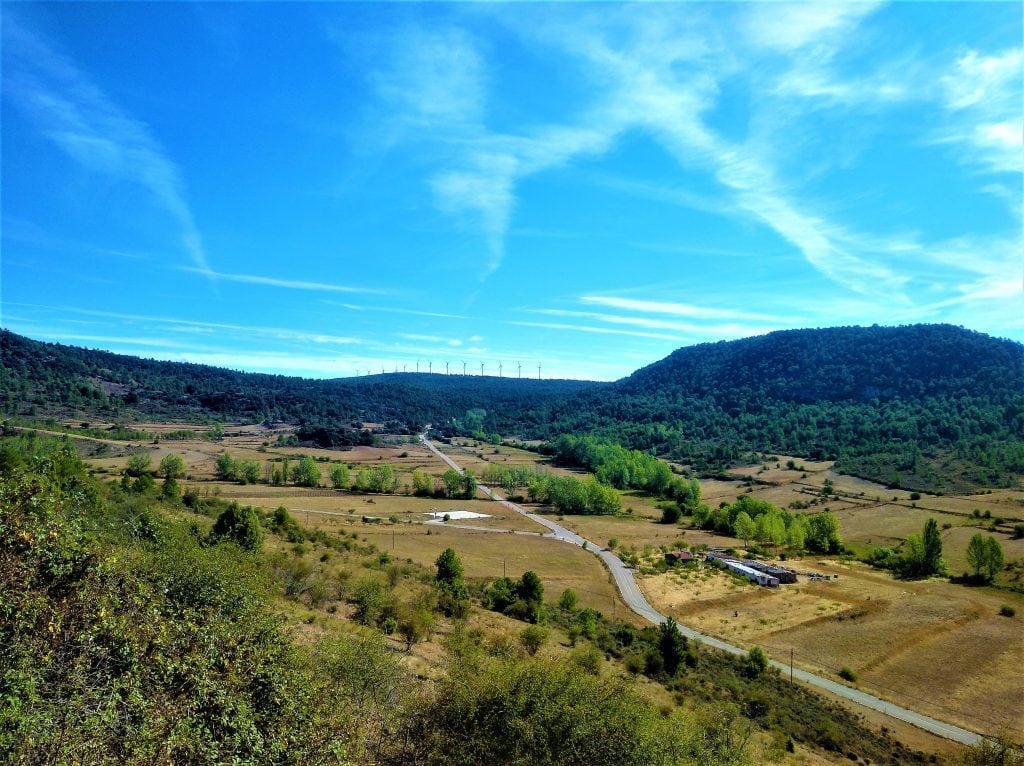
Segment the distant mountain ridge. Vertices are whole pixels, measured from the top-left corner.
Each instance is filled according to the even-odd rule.
[[[912,325],[903,327],[844,327],[782,331],[745,339],[685,347],[615,383],[604,383],[402,373],[333,380],[317,380],[239,372],[191,364],[147,360],[39,342],[0,330],[0,406],[8,416],[36,412],[93,413],[113,420],[129,416],[238,418],[284,420],[328,430],[370,420],[409,433],[429,422],[449,431],[551,439],[563,433],[592,433],[634,448],[647,449],[708,472],[755,452],[837,460],[840,469],[895,485],[935,491],[965,490],[981,486],[1017,486],[1024,471],[1024,345],[948,325]]]
[[[414,429],[428,422],[441,422],[479,407],[511,410],[540,400],[601,385],[590,381],[521,379],[417,373],[393,373],[341,379],[313,379],[238,371],[198,364],[154,360],[37,341],[0,329],[0,411],[14,416],[34,406],[38,412],[89,413],[109,419],[137,416],[185,418],[218,417],[330,424],[364,421],[386,423],[395,428]]]

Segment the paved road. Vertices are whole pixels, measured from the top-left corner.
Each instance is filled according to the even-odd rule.
[[[530,512],[504,498],[491,488],[480,484],[479,490],[487,496],[549,529],[551,537],[581,547],[598,555],[606,564],[625,603],[640,616],[656,625],[664,622],[667,618],[653,608],[642,593],[631,570],[617,556],[549,519]],[[968,745],[978,742],[982,738],[978,734],[902,707],[861,691],[804,670],[793,668],[794,678],[905,722],[942,737]],[[747,650],[679,624],[680,633],[704,644],[735,655],[746,655]],[[448,465],[461,474],[463,469],[422,434],[420,441]],[[788,665],[772,660],[771,665],[786,673],[791,672]]]

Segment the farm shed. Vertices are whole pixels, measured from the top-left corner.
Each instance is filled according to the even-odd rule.
[[[664,557],[667,564],[671,565],[677,563],[687,563],[695,560],[694,554],[689,551],[683,550],[676,550],[665,553]]]
[[[797,582],[797,573],[791,569],[761,562],[745,560],[741,563],[759,571],[777,578],[781,584],[791,584]]]
[[[716,561],[729,570],[741,575],[752,581],[757,583],[762,586],[775,587],[779,585],[779,579],[773,576],[757,570],[735,559],[728,557],[710,553],[706,556],[708,561]]]

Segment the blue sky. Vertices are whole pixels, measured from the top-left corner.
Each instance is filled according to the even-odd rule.
[[[618,378],[685,345],[800,327],[945,321],[1024,342],[1022,11],[1021,3],[861,4],[265,4],[5,3],[2,7],[2,250],[0,324],[30,337],[144,356],[322,378],[405,369],[498,372],[549,377]]]

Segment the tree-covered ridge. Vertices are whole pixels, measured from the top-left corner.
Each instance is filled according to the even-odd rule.
[[[545,402],[547,423],[544,435],[554,438],[563,433],[592,433],[633,448],[650,449],[707,471],[748,451],[764,451],[838,460],[840,469],[895,485],[928,490],[960,490],[982,485],[1012,485],[1024,471],[1024,346],[946,325],[919,325],[899,328],[841,328],[779,332],[755,338],[684,348],[601,392],[583,392],[568,401]]]
[[[155,417],[218,417],[307,423],[322,429],[310,437],[331,446],[353,443],[347,433],[330,428],[362,421],[388,424],[394,430],[412,430],[430,422],[440,423],[461,416],[471,410],[529,411],[538,401],[602,385],[591,381],[541,380],[416,373],[390,373],[354,378],[323,380],[243,372],[189,363],[159,361],[36,341],[0,329],[0,406],[6,414],[25,414],[20,411],[33,406],[43,411],[93,412],[111,419],[136,415]]]
[[[1024,346],[948,325],[917,325],[902,327],[849,327],[784,331],[742,340],[686,347],[614,384],[398,373],[337,380],[316,380],[236,372],[198,365],[151,361],[33,341],[0,331],[0,405],[6,414],[94,412],[110,420],[134,415],[285,420],[302,425],[301,438],[329,448],[366,442],[359,422],[383,423],[388,430],[411,432],[430,422],[443,433],[469,433],[492,440],[498,435],[553,440],[563,434],[591,434],[631,449],[650,451],[691,465],[699,472],[712,472],[755,451],[837,460],[841,470],[897,486],[928,491],[966,491],[979,486],[1013,486],[1024,473]]]

